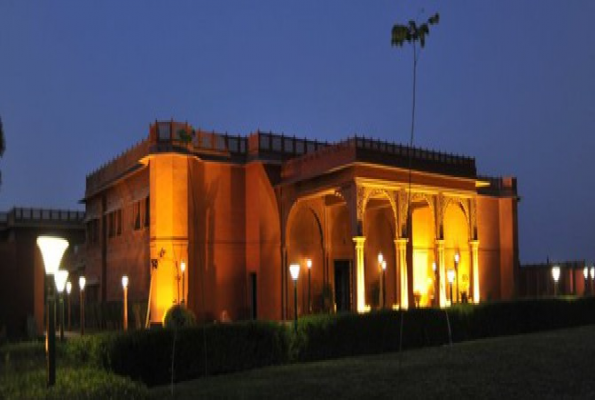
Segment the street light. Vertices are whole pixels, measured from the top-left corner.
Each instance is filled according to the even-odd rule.
[[[433,277],[434,281],[433,280],[434,296],[434,306],[437,306],[439,303],[439,295],[437,273],[437,266],[435,260],[432,264]]]
[[[308,312],[310,313],[312,312],[311,301],[311,274],[312,260],[307,258],[306,263],[306,264],[308,272]]]
[[[84,335],[85,318],[84,311],[84,291],[86,283],[86,279],[84,276],[80,276],[82,277],[79,277],[80,299],[80,321],[81,335]]]
[[[378,300],[380,304],[381,308],[384,308],[384,293],[382,268],[382,264],[384,260],[383,254],[380,252],[377,257],[378,261],[378,267],[380,283],[379,286],[379,298]]]
[[[69,280],[66,284],[66,290],[68,297],[68,329],[70,332],[71,328],[71,303],[70,296],[72,288],[72,285],[70,281]]]
[[[594,292],[593,283],[595,279],[595,266],[591,266],[590,270],[591,284],[591,293],[593,294]]]
[[[39,236],[37,239],[37,244],[41,252],[44,264],[46,274],[49,278],[47,295],[48,305],[48,315],[46,331],[46,346],[47,368],[47,386],[50,387],[55,384],[55,308],[54,285],[54,275],[57,271],[63,255],[68,245],[68,241],[62,238],[47,236]]]
[[[123,298],[123,330],[127,332],[128,326],[128,293],[128,289],[129,279],[127,275],[123,275],[125,276],[122,276]]]
[[[386,304],[386,281],[385,277],[386,269],[387,263],[386,265],[386,260],[383,260],[381,265],[382,267],[382,294],[383,292],[382,301],[382,307],[385,308]]]
[[[459,296],[460,298],[459,285],[459,280],[458,267],[460,259],[460,255],[457,251],[454,256],[455,268],[456,288],[456,302],[459,303],[460,301]]]
[[[557,296],[558,287],[558,283],[560,276],[560,267],[557,265],[556,265],[552,267],[552,275],[554,282],[554,296]]]
[[[584,277],[584,294],[586,297],[588,290],[588,285],[589,271],[589,267],[587,266],[585,266],[583,271]]]
[[[292,279],[294,282],[294,330],[296,334],[297,332],[297,323],[298,319],[297,306],[297,283],[299,275],[300,269],[300,268],[299,264],[291,264],[289,268]]]
[[[182,298],[181,302],[183,306],[185,303],[185,273],[186,265],[184,261],[182,261],[180,267],[182,275],[181,280],[182,278]]]
[[[453,269],[449,269],[447,272],[447,278],[449,285],[450,297],[451,305],[453,304],[453,300],[452,302],[453,297],[453,293],[452,286],[455,276],[455,272]]]
[[[60,341],[63,342],[64,340],[64,296],[63,294],[68,276],[68,271],[64,270],[58,270],[55,275],[55,281],[57,290],[59,294],[60,314]]]

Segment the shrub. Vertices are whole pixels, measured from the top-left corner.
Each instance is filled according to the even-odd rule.
[[[206,375],[239,371],[287,362],[289,351],[289,334],[285,327],[275,323],[262,322],[206,325],[202,327],[188,327],[175,330],[167,329],[107,333],[74,339],[68,343],[69,358],[75,362],[101,366],[118,374],[124,375],[136,380],[141,380],[149,386],[170,383],[173,364],[174,381],[179,381],[191,379]]]
[[[444,310],[436,309],[413,309],[403,312],[388,310],[359,315],[355,314],[322,315],[305,317],[300,320],[291,348],[291,359],[298,361],[308,361],[367,354],[395,351],[400,348],[405,349],[446,344],[449,340],[448,324],[450,324],[453,342],[505,335],[511,335],[578,326],[595,322],[595,298],[558,298],[484,303],[477,305],[458,305]],[[402,344],[400,342],[401,322],[403,326]]]
[[[165,328],[175,329],[185,327],[196,326],[196,318],[193,312],[187,308],[181,305],[174,305],[167,310],[164,317],[163,324]]]

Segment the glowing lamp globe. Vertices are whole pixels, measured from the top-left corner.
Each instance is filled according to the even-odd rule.
[[[291,276],[294,281],[297,281],[299,276],[300,269],[299,264],[291,264],[289,268]]]
[[[182,273],[184,273],[186,268],[186,265],[184,261],[182,261],[180,267]]]
[[[69,280],[66,284],[66,291],[69,296],[70,294],[72,289],[72,285],[70,281]]]
[[[306,264],[308,269],[311,269],[312,265],[312,261],[311,259],[307,259]]]
[[[595,266],[592,266],[590,270],[590,275],[591,279],[595,279]]]
[[[553,280],[557,283],[560,277],[560,267],[556,265],[557,266],[552,267],[552,274]]]
[[[432,268],[433,272],[436,272],[437,267],[435,262],[432,263]]]
[[[63,255],[68,245],[68,241],[62,238],[49,236],[41,236],[37,238],[37,244],[42,254],[46,275],[54,275],[58,269]]]
[[[81,291],[85,291],[84,290],[86,283],[86,278],[83,276],[82,275],[79,279],[79,286]]]
[[[586,279],[587,281],[589,274],[589,268],[586,266],[585,265],[583,272],[585,281]]]
[[[454,259],[457,264],[459,263],[460,257],[459,253],[455,253]]]
[[[58,293],[62,293],[64,291],[68,277],[68,271],[64,270],[58,270],[55,274],[55,282]]]
[[[385,260],[383,260],[382,263],[382,270],[386,270],[387,265]]]
[[[129,283],[129,279],[127,275],[123,275],[125,276],[122,276],[122,286],[125,290],[127,288]]]
[[[452,284],[454,281],[455,275],[455,271],[451,269],[450,268],[447,272],[447,278],[448,282]]]
[[[383,256],[382,253],[379,253],[378,256],[378,260],[379,264],[382,264],[384,259],[383,260]]]

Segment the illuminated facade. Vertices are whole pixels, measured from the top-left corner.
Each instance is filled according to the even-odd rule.
[[[294,314],[293,286],[288,269],[289,264],[298,263],[303,267],[298,283],[298,313],[332,310],[366,311],[383,305],[387,307],[444,306],[457,301],[477,301],[513,298],[518,267],[517,198],[515,178],[479,178],[473,159],[355,137],[333,144],[259,132],[243,137],[204,132],[175,122],[158,122],[151,126],[149,137],[87,177],[86,196],[88,250],[86,270],[99,300],[107,301],[121,298],[120,278],[125,274],[130,275],[129,297],[149,301],[151,321],[159,323],[167,307],[182,301],[203,320],[252,318],[283,319]],[[448,270],[455,272],[452,286],[446,279]],[[381,252],[386,265],[384,272],[377,258]],[[309,280],[306,259],[312,260]]]

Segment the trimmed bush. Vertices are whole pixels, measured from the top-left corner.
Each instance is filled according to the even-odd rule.
[[[74,339],[68,345],[68,354],[72,360],[93,365],[99,365],[118,374],[127,376],[135,380],[141,380],[149,386],[164,384],[171,381],[173,364],[174,381],[193,379],[201,376],[239,371],[284,363],[288,361],[290,339],[288,331],[285,327],[276,323],[262,322],[206,325],[202,327],[190,327],[173,330],[169,329],[159,329],[121,333],[106,333]]]
[[[168,309],[164,317],[163,324],[165,328],[176,329],[178,328],[196,326],[196,318],[193,312],[185,307],[180,305],[174,305]]]
[[[173,377],[174,381],[182,381],[208,375],[227,373],[296,361],[309,361],[387,352],[430,346],[449,344],[449,324],[453,342],[571,327],[595,323],[595,297],[583,298],[564,298],[485,303],[478,305],[459,305],[446,309],[413,309],[402,312],[390,310],[359,314],[318,315],[303,317],[299,320],[297,334],[293,334],[293,326],[271,322],[258,322],[206,325],[201,327],[106,333],[78,338],[69,342],[66,350],[69,357],[77,362],[100,367],[145,383],[150,386],[169,383]]]
[[[400,348],[400,337],[401,317],[403,326],[402,349],[408,349],[449,343],[448,323],[450,323],[453,342],[565,328],[595,323],[595,297],[588,298],[557,298],[484,303],[477,305],[457,305],[446,310],[434,309],[413,309],[403,312],[388,310],[359,315],[355,314],[321,315],[301,318],[298,327],[298,333],[292,341],[291,358],[298,361],[308,361],[377,353],[396,351]]]

